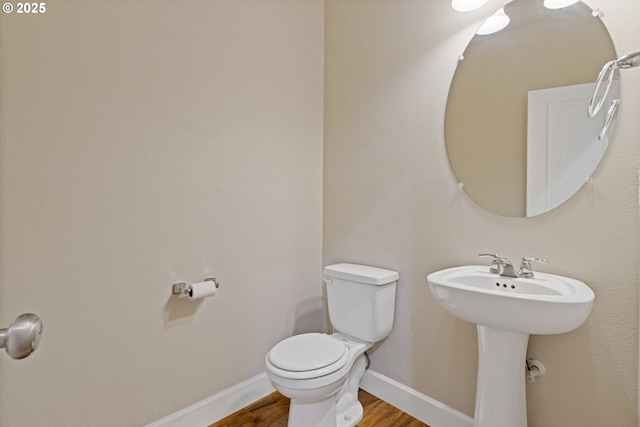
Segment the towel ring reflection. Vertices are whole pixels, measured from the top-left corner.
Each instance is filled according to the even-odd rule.
[[[589,102],[588,110],[587,112],[589,117],[592,118],[596,116],[600,110],[610,90],[617,67],[617,61],[608,61],[602,69],[599,74],[595,85],[593,93]],[[607,76],[607,83],[606,88],[597,103],[596,102],[600,88],[605,78]]]

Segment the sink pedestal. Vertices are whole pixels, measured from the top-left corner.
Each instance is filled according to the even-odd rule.
[[[525,375],[526,357],[529,335],[525,333],[504,331],[484,326],[477,325],[479,351],[478,372],[474,422],[474,427],[527,427],[525,385]]]
[[[525,384],[525,369],[529,334],[541,335],[566,333],[579,327],[587,318],[593,305],[595,294],[585,283],[571,278],[545,273],[536,273],[534,277],[507,277],[494,274],[485,266],[459,266],[438,271],[428,275],[427,280],[433,295],[444,308],[458,318],[477,325],[479,348],[478,371],[474,427],[527,427]]]

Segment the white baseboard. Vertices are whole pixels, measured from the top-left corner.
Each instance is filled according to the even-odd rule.
[[[361,382],[361,388],[369,393],[374,395],[415,418],[427,424],[432,427],[473,427],[473,419],[466,415],[438,401],[416,391],[390,378],[371,370],[367,370]]]
[[[275,391],[265,372],[254,377],[157,421],[147,425],[146,427],[205,427],[243,408]],[[361,382],[361,388],[417,419],[433,427],[473,427],[473,419],[464,414],[375,371],[367,370]]]
[[[266,373],[262,373],[186,408],[157,421],[147,425],[146,427],[205,427],[243,408],[275,391],[268,378]]]

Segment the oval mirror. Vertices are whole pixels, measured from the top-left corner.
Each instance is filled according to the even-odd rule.
[[[503,8],[510,21],[506,27],[495,33],[474,36],[458,63],[448,96],[445,118],[445,136],[448,155],[456,176],[469,196],[481,206],[497,214],[512,217],[530,217],[549,211],[569,199],[588,180],[602,158],[611,136],[612,125],[602,132],[609,106],[619,98],[618,78],[597,117],[589,118],[586,113],[597,75],[605,63],[616,58],[616,53],[606,27],[587,5],[581,2],[557,9],[549,9],[542,0],[514,0]]]

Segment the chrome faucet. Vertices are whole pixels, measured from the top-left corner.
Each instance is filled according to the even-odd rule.
[[[507,258],[498,256],[497,254],[479,254],[480,257],[492,257],[492,263],[489,272],[493,274],[497,274],[501,276],[513,277],[517,277],[514,268],[513,264],[511,260]]]
[[[535,276],[531,268],[531,262],[543,263],[547,263],[547,260],[538,258],[523,257],[519,270],[516,273],[513,263],[509,258],[501,257],[496,254],[479,254],[480,257],[492,257],[492,263],[490,267],[489,272],[493,274],[497,274],[504,277],[523,278],[531,278]]]
[[[499,273],[497,273],[501,276],[506,277],[515,277],[513,278],[519,277],[516,273],[512,262],[509,258],[501,257],[500,256],[498,264],[500,268]]]
[[[497,254],[481,253],[477,255],[480,257],[491,257],[492,259],[492,263],[490,267],[489,272],[492,274],[499,274],[500,269],[499,264],[499,257]]]
[[[531,261],[543,264],[547,263],[546,259],[527,257],[523,257],[520,268],[518,272],[518,277],[526,278],[530,278],[535,277],[531,267]]]

